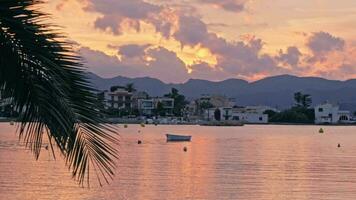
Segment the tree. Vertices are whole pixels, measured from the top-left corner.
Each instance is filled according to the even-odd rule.
[[[135,92],[136,90],[133,83],[128,83],[128,85],[127,83],[125,87],[128,92]]]
[[[179,95],[179,91],[176,88],[172,88],[170,93],[164,95],[165,97],[172,98],[174,99],[174,103],[173,114],[176,116],[182,116],[182,112],[185,107],[188,103],[185,99],[185,96],[180,94]]]
[[[116,85],[115,86],[111,86],[110,89],[111,92],[113,92],[118,89],[121,88],[121,89],[125,89],[126,91],[126,87],[122,86]]]
[[[0,0],[0,90],[10,95],[14,108],[19,114],[19,137],[25,142],[27,147],[34,153],[36,160],[39,156],[43,137],[48,137],[50,148],[54,156],[53,143],[58,147],[72,173],[73,177],[82,185],[86,179],[89,185],[89,168],[94,169],[100,184],[102,180],[108,181],[114,174],[113,170],[117,156],[117,151],[112,145],[118,142],[114,135],[115,129],[105,123],[100,116],[100,109],[96,107],[98,99],[94,90],[87,79],[85,73],[86,68],[82,64],[81,59],[73,49],[67,39],[59,33],[59,29],[49,25],[44,21],[49,17],[34,7],[39,4],[41,0]]]
[[[221,119],[221,113],[220,109],[216,108],[214,112],[214,116],[215,120],[220,121]]]
[[[294,93],[295,106],[298,107],[309,108],[312,102],[311,95],[307,94],[302,94],[301,92],[298,92]]]
[[[209,109],[214,107],[213,104],[209,103],[211,102],[203,101],[205,102],[198,103],[198,107],[201,115],[203,112],[205,111],[203,110]]]
[[[157,105],[156,109],[154,111],[156,116],[166,116],[166,111],[162,103],[160,102],[158,102]]]
[[[269,119],[273,118],[277,113],[278,115],[278,113],[272,110],[267,110],[263,112],[263,114],[267,114]]]

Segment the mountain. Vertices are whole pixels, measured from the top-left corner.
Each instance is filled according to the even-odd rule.
[[[172,87],[176,88],[189,99],[197,98],[203,94],[217,94],[224,95],[235,98],[238,105],[266,105],[281,108],[287,108],[293,104],[293,94],[299,91],[312,95],[314,105],[326,101],[338,103],[350,110],[356,111],[356,79],[347,80],[347,81],[330,80],[314,77],[299,77],[288,75],[273,76],[250,83],[244,80],[238,79],[229,79],[222,81],[216,82],[205,80],[191,79],[184,83],[178,84],[168,84],[156,79],[147,77],[137,78],[129,78],[120,76],[106,79],[98,76],[92,73],[88,73],[88,76],[95,87],[100,90],[106,90],[115,85],[124,85],[128,83],[133,83],[138,90],[147,92],[152,96],[160,96],[169,92]]]

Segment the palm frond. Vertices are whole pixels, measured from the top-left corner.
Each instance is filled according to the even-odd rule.
[[[41,12],[35,7],[43,2],[36,0],[0,0],[0,89],[10,95],[16,110],[20,113],[19,135],[33,152],[37,159],[40,155],[43,136],[48,135],[50,142],[54,142],[66,159],[67,163],[74,176],[82,185],[85,179],[89,180],[89,167],[95,168],[100,184],[102,179],[106,181],[113,176],[117,152],[114,147],[118,142],[115,136],[115,129],[107,124],[100,116],[100,111],[96,106],[98,100],[94,90],[85,76],[86,68],[81,64],[81,59],[73,50],[70,44],[57,28],[47,24],[48,15]]]

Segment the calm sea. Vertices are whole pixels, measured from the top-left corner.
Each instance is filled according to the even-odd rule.
[[[70,173],[60,157],[55,160],[51,157],[50,152],[43,149],[40,159],[36,162],[31,153],[19,142],[15,133],[15,126],[11,126],[7,123],[0,123],[0,199],[8,200],[15,199],[71,199],[76,200],[83,199],[87,200],[114,199],[167,199],[273,199],[277,200],[294,199],[328,199],[332,200],[341,199],[356,199],[356,127],[324,127],[325,134],[318,134],[319,126],[286,126],[264,125],[248,125],[241,127],[168,126],[164,125],[142,127],[130,124],[128,128],[120,128],[120,158],[115,178],[110,184],[100,188],[94,184],[90,189],[79,187],[71,178]],[[174,133],[192,135],[192,143],[166,143],[165,133]],[[144,142],[140,145],[136,144],[138,139]],[[341,143],[341,149],[336,146]],[[182,151],[187,146],[187,152]]]

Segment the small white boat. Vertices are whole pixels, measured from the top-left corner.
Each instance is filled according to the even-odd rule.
[[[167,139],[167,143],[169,141],[191,141],[191,136],[178,135],[170,134],[166,134]]]

